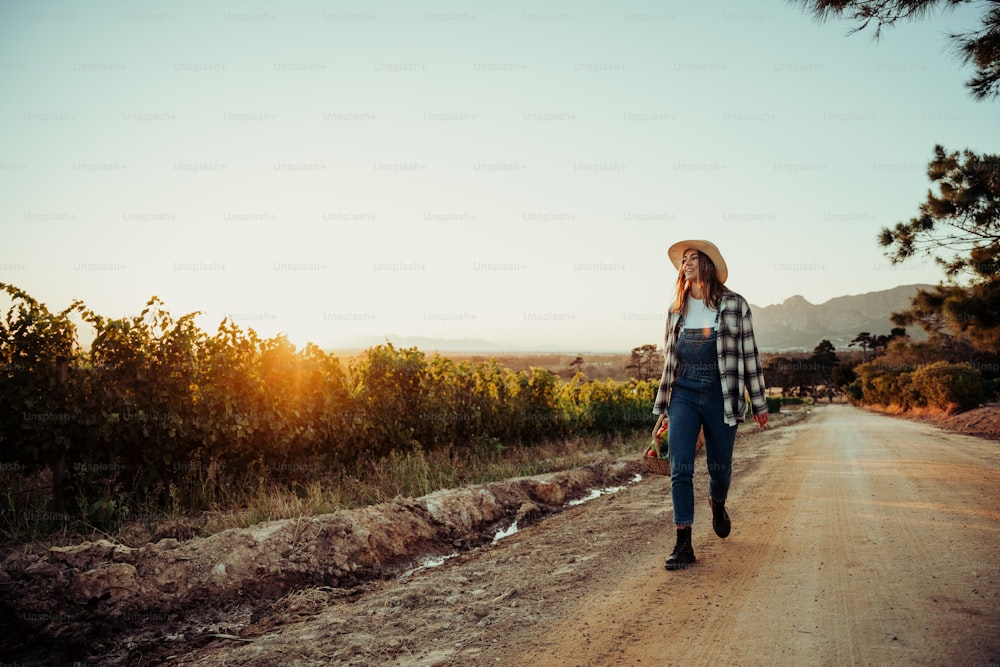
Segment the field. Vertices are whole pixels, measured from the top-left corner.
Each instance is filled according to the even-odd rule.
[[[629,362],[630,353],[584,353],[579,355],[567,354],[522,354],[466,355],[453,353],[446,355],[458,363],[465,361],[480,362],[493,357],[502,365],[515,371],[528,372],[532,367],[543,368],[565,380],[570,380],[579,369],[588,379],[601,380],[627,381],[631,375],[626,368]],[[578,356],[584,361],[578,367],[570,366]],[[654,374],[658,378],[660,369]]]

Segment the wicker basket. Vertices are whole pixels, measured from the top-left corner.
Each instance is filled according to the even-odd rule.
[[[669,459],[661,459],[656,456],[648,456],[644,455],[642,458],[647,470],[652,474],[659,475],[670,476],[671,472],[670,463]]]
[[[671,475],[671,470],[669,458],[663,460],[657,456],[648,456],[647,454],[654,449],[651,444],[642,457],[643,462],[646,468],[651,474],[669,476]],[[697,437],[695,455],[697,456],[701,451],[705,444],[704,433],[702,430]]]

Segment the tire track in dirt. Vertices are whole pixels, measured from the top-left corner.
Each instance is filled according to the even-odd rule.
[[[865,608],[866,591],[852,589],[849,570],[860,562],[854,546],[860,541],[856,523],[849,518],[845,521],[845,498],[863,496],[866,480],[834,458],[841,456],[851,458],[852,454],[840,423],[824,423],[830,413],[823,413],[808,434],[810,448],[789,455],[787,468],[803,476],[794,495],[788,498],[779,528],[773,536],[772,556],[753,577],[736,624],[727,635],[727,641],[705,656],[705,662],[732,661],[729,652],[737,645],[755,646],[759,649],[744,657],[747,664],[759,664],[760,660],[793,663],[815,663],[820,656],[839,664],[862,664],[859,639],[851,625],[859,610]]]

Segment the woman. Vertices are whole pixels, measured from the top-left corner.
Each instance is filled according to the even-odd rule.
[[[718,247],[706,240],[686,240],[669,247],[668,256],[678,271],[675,300],[668,314],[665,339],[665,364],[653,411],[659,417],[653,430],[654,438],[665,418],[668,422],[668,444],[671,467],[671,485],[677,540],[673,553],[666,559],[666,570],[682,569],[696,561],[692,545],[692,527],[694,516],[693,475],[696,443],[699,432],[703,430],[709,476],[709,503],[713,516],[713,528],[718,536],[724,538],[730,534],[731,522],[725,506],[731,479],[733,449],[738,423],[744,420],[746,412],[746,394],[748,390],[755,422],[763,429],[768,418],[764,381],[747,300],[724,286],[729,271]]]

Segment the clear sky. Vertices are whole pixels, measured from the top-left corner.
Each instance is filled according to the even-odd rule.
[[[665,257],[668,245],[683,238],[709,238],[718,244],[730,265],[729,286],[760,307],[800,294],[813,303],[918,282],[937,283],[943,274],[929,261],[890,267],[875,240],[879,229],[914,216],[930,185],[925,173],[934,145],[994,153],[1000,150],[1000,102],[975,102],[962,85],[972,72],[955,57],[945,35],[976,25],[974,7],[900,25],[875,42],[868,33],[847,36],[850,22],[817,23],[802,7],[784,2],[400,2],[61,2],[0,4],[0,281],[15,284],[57,311],[77,298],[107,317],[134,314],[155,294],[175,316],[202,310],[199,324],[211,332],[225,316],[268,336],[284,331],[297,344],[346,347],[361,337],[386,335],[479,338],[519,349],[624,350],[659,341],[676,273]]]

